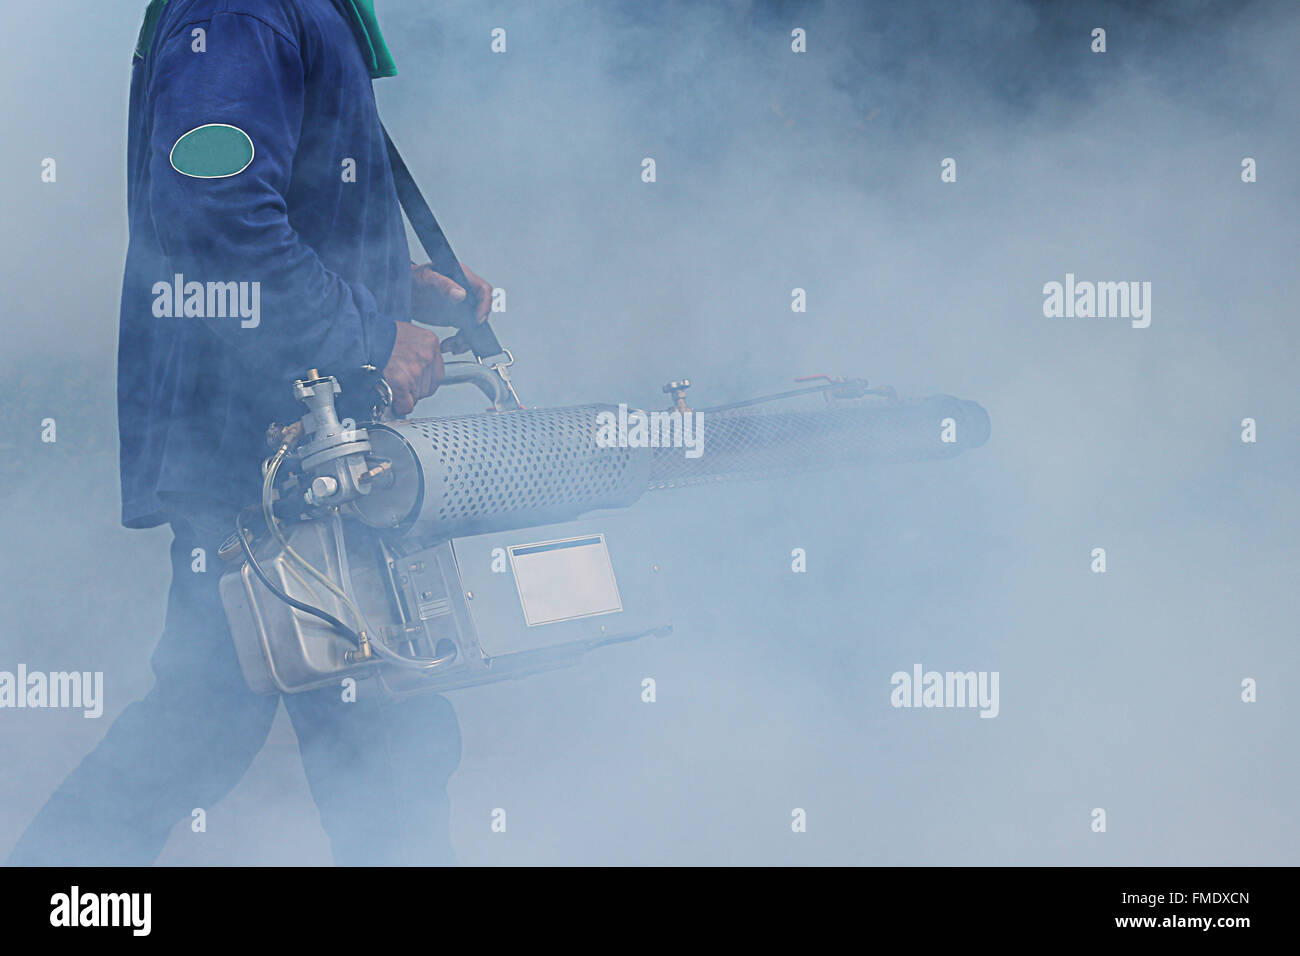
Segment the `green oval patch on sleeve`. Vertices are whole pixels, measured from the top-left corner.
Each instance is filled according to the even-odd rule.
[[[223,178],[237,175],[251,164],[254,154],[254,148],[250,137],[242,129],[228,124],[206,124],[181,135],[171,150],[170,163],[181,174],[195,178]]]

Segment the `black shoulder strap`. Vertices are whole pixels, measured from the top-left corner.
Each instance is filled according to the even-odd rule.
[[[433,213],[386,129],[383,129],[385,139],[399,200],[418,238],[435,270],[451,279],[468,290],[468,283],[461,266]],[[452,347],[453,351],[471,350],[480,359],[498,355],[504,352],[488,321],[476,322],[473,303],[467,298],[462,307],[455,310],[452,319],[458,331],[456,338],[465,348]]]

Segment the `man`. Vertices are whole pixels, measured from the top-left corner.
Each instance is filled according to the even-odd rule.
[[[174,823],[220,801],[238,782],[265,741],[280,699],[253,695],[244,684],[219,598],[216,553],[239,507],[258,500],[266,425],[301,416],[290,387],[312,367],[333,375],[374,365],[393,386],[395,411],[404,415],[436,388],[443,374],[438,337],[406,319],[446,325],[444,308],[471,296],[481,322],[490,309],[490,287],[467,269],[468,290],[424,266],[413,269],[370,80],[396,73],[368,0],[153,0],[146,13],[133,65],[129,115],[128,182],[129,245],[121,303],[118,392],[124,525],[136,529],[171,524],[173,576],[164,632],[151,661],[157,680],[146,698],[127,707],[97,748],[65,780],[18,842],[10,864],[145,864],[157,858]],[[439,696],[345,702],[338,688],[285,696],[313,797],[339,864],[419,864],[452,862],[446,782],[459,760],[459,730],[450,705]]]

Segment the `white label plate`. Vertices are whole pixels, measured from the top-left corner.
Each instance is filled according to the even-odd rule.
[[[623,611],[622,603],[603,533],[547,542],[510,546],[508,551],[512,569],[526,623],[530,627]]]

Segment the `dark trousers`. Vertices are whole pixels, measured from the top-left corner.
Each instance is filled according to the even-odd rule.
[[[217,557],[218,544],[232,529],[232,510],[190,501],[173,519],[172,576],[164,633],[151,660],[156,683],[146,697],[124,709],[104,738],[59,787],[22,836],[7,862],[11,865],[146,865],[159,855],[172,827],[196,808],[210,809],[237,784],[266,740],[281,697],[256,695],[245,686],[219,597],[218,580],[225,569]],[[341,687],[283,696],[297,736],[306,775],[338,865],[429,865],[453,863],[446,785],[460,758],[460,730],[453,709],[444,697],[426,694],[395,701],[374,697],[345,703]],[[207,572],[192,571],[192,550],[206,549]]]

